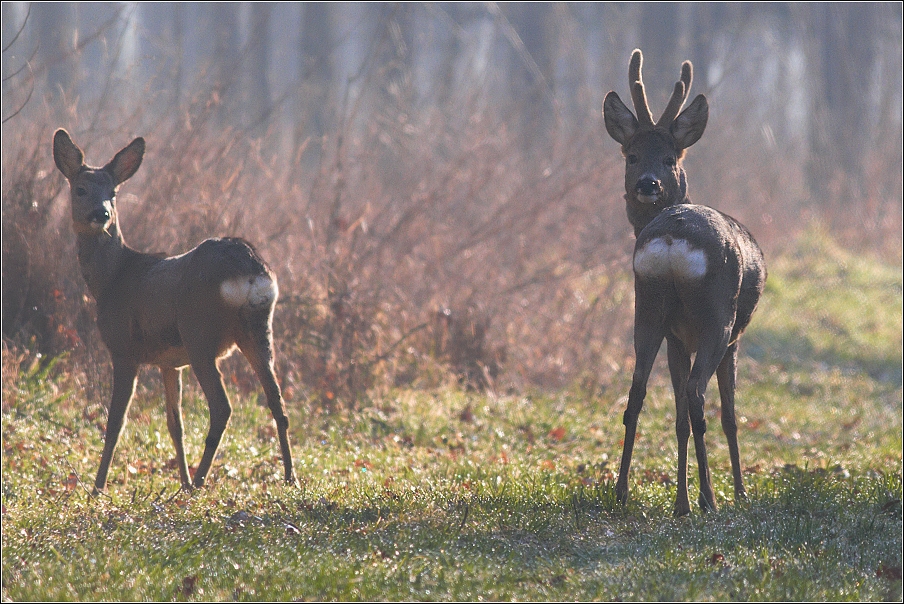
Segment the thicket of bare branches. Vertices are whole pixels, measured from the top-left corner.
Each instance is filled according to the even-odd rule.
[[[144,165],[118,196],[125,240],[139,250],[181,253],[209,236],[241,235],[255,243],[281,279],[275,326],[281,377],[288,390],[326,406],[352,402],[378,387],[433,385],[453,378],[478,388],[558,387],[579,382],[594,389],[630,358],[632,239],[621,198],[623,166],[616,144],[604,136],[599,110],[606,90],[626,91],[627,56],[635,45],[644,49],[651,103],[659,111],[685,57],[698,66],[694,90],[709,95],[712,112],[707,132],[686,160],[692,198],[739,217],[757,236],[769,256],[814,219],[829,227],[843,241],[901,260],[901,10],[893,5],[775,7],[744,5],[593,6],[561,5],[393,5],[365,6],[193,5],[44,6],[7,3],[3,5],[3,342],[55,355],[65,351],[90,375],[106,372],[107,360],[93,323],[93,308],[75,262],[64,178],[54,169],[49,146],[54,129],[64,125],[98,165],[139,134],[149,142]],[[47,37],[72,22],[79,35]],[[283,40],[292,17],[293,44]]]

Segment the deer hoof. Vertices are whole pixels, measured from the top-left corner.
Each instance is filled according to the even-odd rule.
[[[717,507],[714,500],[708,497],[701,493],[698,499],[698,504],[702,512],[713,512],[717,511]]]
[[[684,501],[677,499],[676,500],[673,511],[673,516],[676,518],[680,518],[686,516],[690,514],[690,506],[685,496]]]

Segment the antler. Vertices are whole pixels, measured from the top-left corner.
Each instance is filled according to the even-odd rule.
[[[690,61],[684,61],[682,65],[680,79],[676,83],[670,99],[657,125],[668,128],[677,116],[688,96],[692,81],[693,74],[692,73],[693,69]]]
[[[629,65],[629,83],[632,97],[639,125],[649,127],[659,126],[668,128],[677,116],[688,96],[693,77],[693,69],[690,61],[686,61],[682,64],[680,77],[674,88],[666,108],[658,121],[654,123],[648,104],[642,79],[642,52],[636,48],[632,53]]]
[[[639,49],[635,49],[632,53],[629,65],[629,84],[634,105],[638,121],[641,126],[652,127],[654,126],[653,118],[648,105],[642,80],[641,70],[642,66],[642,54]]]

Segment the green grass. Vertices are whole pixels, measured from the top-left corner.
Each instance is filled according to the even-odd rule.
[[[266,407],[240,400],[207,487],[191,494],[180,493],[161,400],[144,394],[136,400],[113,467],[108,497],[86,497],[100,458],[104,412],[77,399],[74,378],[33,366],[4,381],[2,487],[2,597],[17,600],[615,600],[901,600],[902,396],[901,373],[902,269],[852,255],[813,233],[792,253],[771,262],[768,289],[742,347],[737,404],[748,504],[733,504],[727,445],[718,425],[715,383],[710,390],[708,447],[720,511],[672,519],[675,473],[674,409],[663,357],[659,359],[640,424],[629,504],[621,508],[614,501],[614,481],[623,433],[621,418],[630,380],[627,372],[594,396],[571,392],[493,397],[451,390],[389,393],[358,413],[307,416],[300,405],[291,408],[293,447],[301,488],[282,486],[278,445]],[[184,404],[189,458],[197,463],[207,426],[206,404],[192,397]],[[695,501],[695,463],[691,462],[691,490]]]

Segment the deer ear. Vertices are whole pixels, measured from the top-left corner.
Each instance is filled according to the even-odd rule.
[[[78,146],[74,143],[66,130],[61,128],[56,131],[53,140],[53,155],[55,163],[58,168],[68,180],[72,180],[84,165],[84,157],[83,153]]]
[[[638,126],[638,122],[635,116],[624,104],[618,95],[614,91],[610,91],[606,96],[603,105],[603,112],[604,120],[607,131],[612,138],[624,146],[634,135]]]
[[[689,106],[676,117],[670,128],[672,134],[675,138],[677,146],[681,149],[686,149],[698,141],[704,132],[708,119],[708,103],[704,95],[699,94]]]
[[[143,138],[138,137],[127,146],[118,152],[114,157],[103,169],[113,176],[115,186],[120,184],[135,174],[142,162],[143,156],[145,149],[145,142]]]

